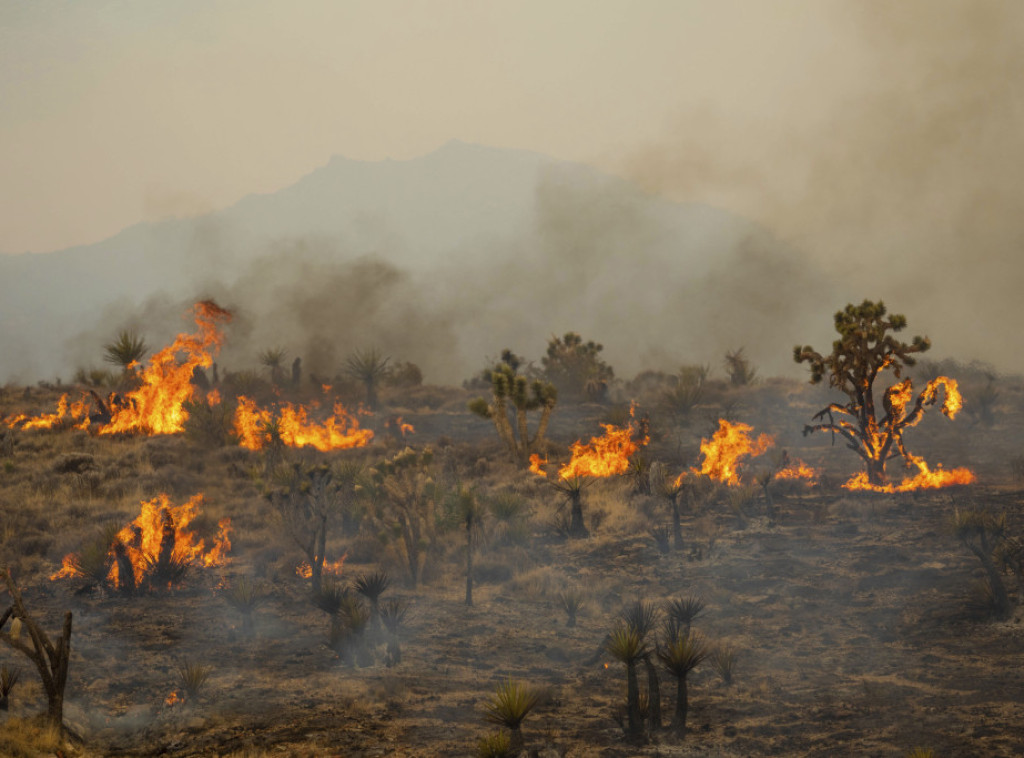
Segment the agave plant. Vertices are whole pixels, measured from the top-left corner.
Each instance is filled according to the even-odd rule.
[[[516,755],[525,748],[520,724],[539,702],[539,693],[531,688],[521,683],[508,679],[498,685],[492,698],[485,706],[484,718],[489,722],[506,727],[510,733],[510,746],[512,754]]]

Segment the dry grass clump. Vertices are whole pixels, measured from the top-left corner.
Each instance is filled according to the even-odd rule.
[[[38,758],[39,756],[67,754],[68,748],[60,729],[56,726],[45,724],[38,719],[9,718],[0,727],[0,754],[8,758]],[[71,751],[70,755],[85,755]]]

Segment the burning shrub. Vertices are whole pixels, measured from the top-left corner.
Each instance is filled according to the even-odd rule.
[[[219,530],[209,549],[188,527],[198,516],[203,497],[200,492],[180,507],[173,505],[165,493],[142,503],[142,513],[131,523],[119,529],[110,538],[112,527],[80,552],[65,556],[62,567],[51,579],[79,577],[96,584],[108,583],[127,595],[141,588],[156,589],[180,583],[188,569],[195,565],[208,567],[225,565],[230,547],[230,519],[222,519],[218,525]]]
[[[804,426],[804,434],[821,431],[839,434],[863,460],[867,470],[845,483],[845,488],[899,491],[973,482],[975,476],[967,469],[931,471],[923,459],[908,452],[904,447],[903,432],[920,421],[926,407],[936,403],[940,387],[944,390],[943,413],[952,420],[963,404],[955,379],[939,376],[930,381],[915,400],[911,377],[899,382],[884,391],[882,405],[885,415],[879,420],[876,410],[875,383],[884,371],[891,370],[896,379],[901,379],[903,368],[916,365],[914,355],[928,350],[931,342],[925,337],[915,336],[910,344],[901,342],[890,334],[902,331],[907,323],[905,316],[895,313],[887,317],[886,305],[865,300],[860,306],[849,305],[834,315],[835,328],[841,337],[833,343],[832,353],[824,356],[807,346],[793,348],[796,362],[811,364],[811,383],[819,383],[828,375],[829,385],[850,397],[846,405],[832,403],[814,416],[815,420],[828,418],[828,423]],[[896,487],[888,484],[885,471],[887,460],[901,456],[919,469],[919,474]]]

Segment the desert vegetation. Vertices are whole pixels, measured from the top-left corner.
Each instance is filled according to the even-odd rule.
[[[5,387],[0,396],[0,554],[5,580],[0,606],[0,755],[544,755],[1020,755],[1024,574],[1022,487],[1024,380],[953,360],[912,363],[929,342],[896,340],[906,321],[870,300],[836,314],[839,338],[828,356],[802,346],[795,355],[811,367],[811,382],[762,376],[741,348],[705,365],[681,355],[674,370],[649,369],[630,379],[617,378],[598,344],[571,333],[550,339],[536,364],[507,350],[462,387],[426,386],[416,366],[380,347],[345,346],[334,378],[304,375],[296,345],[273,346],[238,367],[214,364],[230,314],[209,302],[196,309],[196,331],[151,354],[143,334],[123,332],[97,352],[117,348],[119,374],[108,382]],[[970,470],[970,480],[893,487],[885,463],[894,459],[928,464],[931,473]],[[833,436],[858,451],[856,457],[833,449]],[[923,411],[941,400],[946,417]],[[949,404],[962,395],[963,416]]]

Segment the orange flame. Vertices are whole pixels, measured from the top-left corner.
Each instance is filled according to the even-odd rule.
[[[625,473],[629,468],[629,459],[647,440],[634,441],[632,437],[634,429],[630,426],[620,427],[610,424],[601,424],[605,429],[605,435],[591,439],[587,445],[577,441],[570,446],[573,458],[559,469],[558,475],[561,480],[567,480],[582,476],[602,478]]]
[[[347,552],[338,559],[334,561],[325,561],[322,570],[322,574],[326,576],[328,575],[338,577],[342,576],[343,567],[347,556]],[[312,577],[312,567],[308,561],[302,561],[296,568],[296,576],[307,579]]]
[[[214,355],[223,343],[223,334],[218,328],[219,324],[230,320],[231,314],[209,300],[195,304],[193,311],[198,330],[196,334],[181,334],[169,345],[153,356],[141,374],[142,386],[128,393],[125,401],[111,408],[112,420],[98,431],[102,434],[139,431],[149,434],[169,434],[182,432],[188,415],[183,404],[193,399],[195,389],[192,380],[194,369],[211,367]],[[179,363],[179,354],[184,354],[184,361]]]
[[[338,402],[333,407],[334,414],[319,424],[309,420],[307,408],[301,405],[296,406],[287,402],[278,407],[276,421],[273,411],[258,407],[255,401],[240,395],[234,417],[234,428],[240,439],[240,445],[251,450],[259,450],[270,443],[275,431],[282,443],[290,447],[312,446],[321,451],[355,448],[366,446],[374,436],[372,430],[360,428],[358,419]]]
[[[748,435],[754,428],[744,423],[733,424],[725,419],[720,419],[719,427],[710,440],[701,440],[700,451],[704,458],[701,467],[700,473],[718,481],[731,485],[739,484],[738,467],[742,458],[749,456],[760,456],[775,443],[770,435],[762,434],[754,441]]]
[[[543,477],[547,477],[547,472],[540,467],[549,463],[548,458],[541,459],[539,454],[533,453],[530,457],[530,463],[529,470],[533,473]]]
[[[166,706],[171,707],[179,703],[183,702],[183,698],[180,697],[177,690],[173,690],[167,697],[164,702]]]
[[[870,483],[866,472],[860,472],[841,486],[852,491],[869,491],[889,493],[904,492],[926,489],[937,489],[957,485],[963,485],[972,483],[977,480],[975,474],[969,469],[962,467],[949,470],[945,470],[939,465],[935,471],[931,470],[927,463],[920,456],[911,456],[911,463],[918,467],[918,472],[915,476],[906,478],[899,484],[874,485]]]
[[[88,415],[89,405],[85,399],[69,404],[69,395],[65,393],[59,398],[57,410],[53,413],[31,417],[26,414],[20,414],[10,419],[5,422],[10,429],[20,424],[22,430],[35,429],[50,429],[60,424],[66,420],[78,422],[74,424],[75,428],[87,428],[89,423]]]
[[[777,480],[805,480],[810,484],[814,484],[818,473],[814,468],[799,460],[795,460],[793,463],[777,472],[774,477]]]
[[[208,567],[223,566],[228,560],[227,554],[231,547],[230,539],[231,523],[228,517],[218,522],[219,531],[208,551],[205,542],[188,529],[199,513],[204,496],[200,493],[181,506],[174,506],[163,492],[150,501],[143,501],[141,515],[118,532],[108,554],[112,562],[108,577],[115,587],[121,587],[118,565],[114,557],[118,549],[122,550],[130,561],[137,584],[151,573],[170,530],[173,530],[173,559],[178,562]],[[76,555],[70,554],[64,557],[61,569],[49,578],[52,580],[78,576]]]

